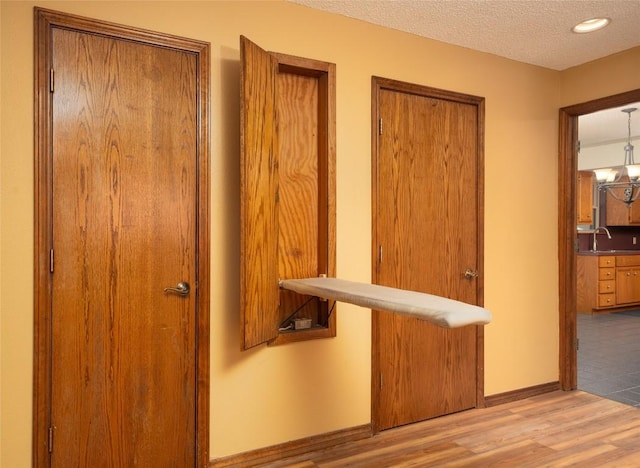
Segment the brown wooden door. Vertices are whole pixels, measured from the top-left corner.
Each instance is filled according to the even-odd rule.
[[[194,466],[196,458],[196,255],[197,251],[196,210],[196,60],[194,54],[70,30],[53,29],[53,81],[52,215],[53,259],[51,343],[51,420],[53,441],[50,465],[57,467]],[[180,282],[188,282],[192,292],[184,296],[164,289]]]
[[[464,278],[466,269],[476,272],[481,269],[480,246],[480,191],[479,172],[480,152],[478,103],[457,102],[453,100],[382,88],[377,95],[380,121],[379,125],[374,238],[379,243],[375,277],[378,284],[439,295],[473,304],[480,303],[479,277]],[[374,316],[374,364],[374,405],[374,426],[380,430],[474,407],[482,381],[478,377],[478,327],[470,326],[454,329],[444,329],[425,322],[377,311]]]

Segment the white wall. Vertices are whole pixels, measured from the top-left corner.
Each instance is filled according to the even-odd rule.
[[[590,146],[586,147],[582,146],[578,156],[578,170],[588,170],[597,168],[618,166],[623,164],[625,152],[624,147],[626,144],[626,140],[622,141]],[[632,145],[634,146],[636,163],[640,163],[640,138],[632,139]]]

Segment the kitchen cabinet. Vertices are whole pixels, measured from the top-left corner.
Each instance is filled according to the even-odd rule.
[[[595,310],[611,307],[615,307],[616,303],[615,290],[616,286],[615,265],[615,256],[579,255],[577,265],[577,311],[580,313],[591,313]]]
[[[607,191],[606,196],[606,226],[617,226],[640,225],[640,205],[633,203],[629,205],[615,198],[610,191]],[[615,188],[616,195],[624,200],[624,188]]]
[[[620,256],[616,258],[616,304],[620,305],[627,304],[640,303],[640,256]]]
[[[240,182],[240,325],[241,349],[245,350],[265,343],[275,345],[336,336],[336,314],[332,302],[313,299],[279,287],[279,279],[305,278],[323,276],[335,277],[336,214],[335,195],[335,101],[336,64],[266,51],[245,37],[240,38]],[[310,325],[299,329],[294,325],[294,318],[300,318]]]
[[[577,190],[578,194],[577,199],[577,224],[593,224],[593,187],[594,175],[593,171],[579,171],[577,177]]]
[[[615,256],[599,256],[598,259],[598,308],[611,307],[617,304],[615,293],[616,293],[617,287],[616,281]]]
[[[624,267],[616,269],[616,304],[627,304],[640,302],[640,267]]]
[[[591,313],[601,311],[606,312],[627,309],[631,306],[640,306],[640,250],[636,255],[579,255],[577,266],[577,312],[582,313]]]

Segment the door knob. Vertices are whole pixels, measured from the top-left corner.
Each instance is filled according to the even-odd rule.
[[[190,291],[190,287],[189,283],[185,281],[181,281],[175,286],[177,287],[170,287],[164,288],[164,292],[167,293],[172,293],[177,294],[182,296],[186,296],[188,295]]]
[[[470,280],[479,276],[479,274],[477,270],[473,270],[469,268],[467,268],[464,274],[465,279]]]

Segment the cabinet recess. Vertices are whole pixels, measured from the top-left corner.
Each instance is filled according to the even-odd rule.
[[[240,37],[241,67],[241,283],[240,294],[242,350],[267,342],[273,344],[336,336],[335,313],[331,313],[334,303],[279,289],[279,279],[303,278],[323,275],[335,276],[335,64],[265,51],[245,37]],[[311,328],[291,332],[288,328],[295,312],[295,318],[310,318]]]

